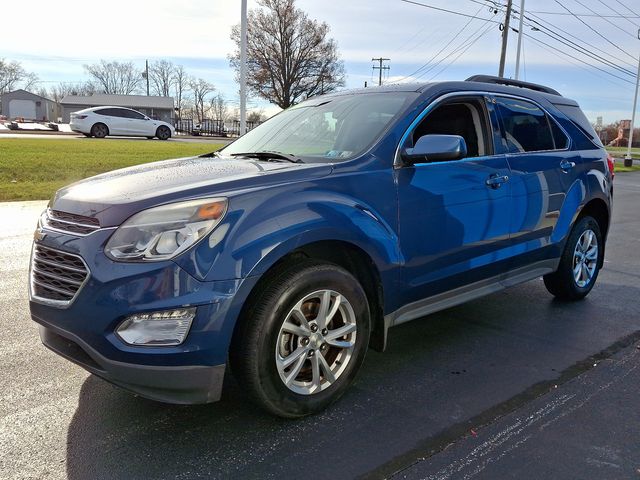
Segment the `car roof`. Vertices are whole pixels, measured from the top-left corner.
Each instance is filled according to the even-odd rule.
[[[400,83],[364,88],[344,90],[324,95],[327,97],[376,93],[405,92],[414,92],[430,96],[447,93],[464,92],[482,92],[504,94],[522,97],[537,101],[545,100],[556,105],[563,105],[578,106],[577,102],[561,95],[553,89],[539,85],[487,76],[476,76],[464,81],[451,81],[420,83]],[[498,81],[503,81],[510,84],[495,83]]]
[[[95,110],[111,108],[120,109],[131,110],[140,113],[142,112],[140,112],[131,108],[119,106],[102,105],[104,106],[98,106],[87,108],[80,111],[86,112],[97,111]]]

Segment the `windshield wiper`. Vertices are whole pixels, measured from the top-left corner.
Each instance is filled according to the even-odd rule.
[[[239,157],[256,158],[261,160],[270,161],[282,161],[280,160],[288,161],[292,163],[304,163],[301,159],[296,156],[292,154],[287,154],[282,152],[276,151],[256,151],[258,152],[236,153],[230,155],[234,157]]]

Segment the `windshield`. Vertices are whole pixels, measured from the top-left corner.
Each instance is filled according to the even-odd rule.
[[[287,109],[251,131],[220,151],[224,155],[230,155],[254,152],[278,152],[299,157],[307,161],[321,161],[326,159],[336,161],[349,159],[365,151],[379,136],[390,123],[416,95],[414,92],[390,92],[382,93],[362,94],[313,99]]]

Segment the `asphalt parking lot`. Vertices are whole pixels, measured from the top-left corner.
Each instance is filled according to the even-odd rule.
[[[221,402],[200,406],[172,406],[149,401],[120,390],[51,353],[40,344],[35,324],[29,319],[27,301],[27,273],[31,234],[44,202],[0,203],[3,228],[0,234],[0,328],[0,478],[88,479],[289,478],[507,478],[617,479],[640,478],[640,428],[638,413],[640,385],[640,273],[640,173],[620,174],[615,179],[614,223],[609,238],[605,267],[588,299],[571,304],[554,301],[539,279],[392,329],[387,353],[369,352],[357,381],[342,400],[318,416],[289,422],[266,415],[247,401],[232,377],[228,377]]]

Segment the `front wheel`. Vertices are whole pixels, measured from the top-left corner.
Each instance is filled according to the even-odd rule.
[[[282,417],[295,418],[318,412],[339,398],[353,380],[365,356],[370,334],[370,315],[366,296],[359,282],[347,271],[336,265],[308,261],[280,271],[272,277],[255,297],[243,316],[239,330],[235,334],[231,352],[231,366],[239,381],[257,403],[270,412]]]
[[[579,300],[585,297],[593,288],[603,261],[604,249],[604,243],[598,222],[592,217],[586,215],[576,223],[570,234],[557,271],[543,277],[545,285],[548,291],[558,298],[565,300]]]
[[[158,139],[162,140],[166,140],[170,138],[171,136],[171,131],[168,127],[164,126],[160,126],[157,130],[156,135]]]

